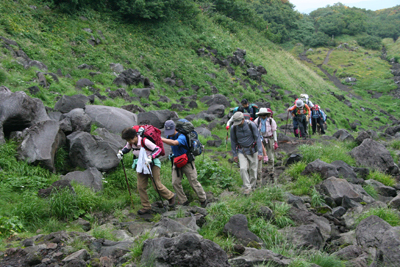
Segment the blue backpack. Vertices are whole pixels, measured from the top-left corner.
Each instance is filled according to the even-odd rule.
[[[176,129],[177,131],[185,136],[187,141],[188,147],[186,147],[189,153],[196,157],[202,154],[204,149],[204,145],[202,144],[198,138],[198,134],[194,129],[194,128],[193,124],[189,121],[185,119],[179,119],[176,124]]]

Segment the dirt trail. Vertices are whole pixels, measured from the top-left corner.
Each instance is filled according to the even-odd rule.
[[[323,65],[327,65],[329,61],[329,57],[333,50],[332,48],[331,50],[329,50],[327,54],[323,63]]]

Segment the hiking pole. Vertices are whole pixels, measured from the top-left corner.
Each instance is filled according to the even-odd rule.
[[[227,150],[227,144],[229,136],[228,131],[227,129],[226,142],[226,152]]]
[[[149,170],[151,179],[159,196],[161,203],[159,204],[158,205],[159,208],[163,207],[164,209],[163,201],[157,185],[155,182],[152,172],[152,171],[149,165],[147,165],[148,169]]]
[[[286,131],[288,127],[289,111],[288,110],[287,117],[287,121],[285,129],[285,134],[286,136]]]
[[[130,189],[128,181],[126,172],[124,164],[124,162],[125,161],[121,160],[122,165],[125,176],[126,181],[127,185],[127,186],[131,200],[132,207],[134,210],[134,205]]]

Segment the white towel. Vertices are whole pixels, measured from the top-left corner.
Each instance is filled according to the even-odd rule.
[[[148,166],[146,166],[146,160],[147,154],[144,148],[142,147],[139,152],[138,163],[137,161],[136,171],[139,173],[146,174],[150,174],[150,172]]]

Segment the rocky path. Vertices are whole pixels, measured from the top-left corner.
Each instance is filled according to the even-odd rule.
[[[332,48],[331,50],[329,50],[327,54],[323,63],[323,65],[327,65],[329,61],[329,57],[333,50]]]

